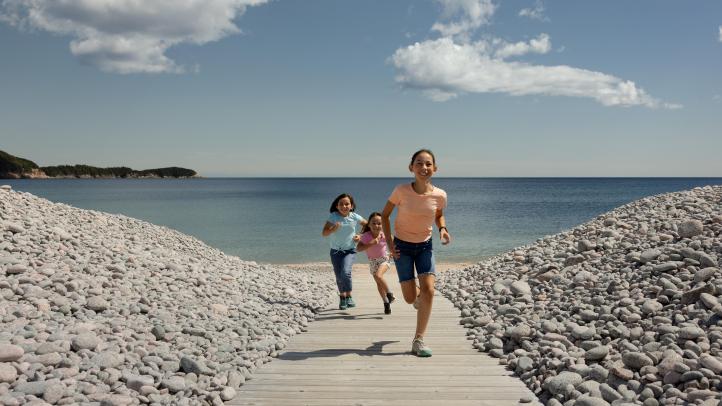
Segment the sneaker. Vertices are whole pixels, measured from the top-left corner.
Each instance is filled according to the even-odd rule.
[[[347,298],[347,307],[352,308],[356,306],[356,305],[352,297],[350,296],[348,297]]]
[[[389,304],[394,302],[395,301],[395,297],[392,292],[387,292],[386,296]]]
[[[388,315],[389,314],[391,314],[391,310],[390,303],[386,302],[384,302],[384,313]]]
[[[418,310],[419,308],[419,306],[420,296],[417,296],[417,297],[413,304],[414,309]]]
[[[339,308],[339,310],[346,310],[348,307],[347,298],[345,297],[340,297]]]
[[[411,350],[413,354],[419,357],[432,357],[432,350],[427,346],[425,344],[422,338],[415,338],[412,343],[412,350]]]

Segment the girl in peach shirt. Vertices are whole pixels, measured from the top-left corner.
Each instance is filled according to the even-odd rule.
[[[417,322],[415,336],[412,342],[412,353],[421,357],[430,357],[433,353],[423,340],[430,317],[434,295],[435,269],[432,241],[433,223],[437,225],[442,244],[448,244],[452,239],[447,229],[443,212],[447,204],[446,192],[432,185],[431,178],[437,170],[434,154],[429,149],[422,149],[413,154],[409,168],[414,175],[414,182],[397,185],[389,198],[382,213],[384,235],[395,237],[387,239],[388,250],[394,258],[404,299],[408,303],[413,303],[417,309]],[[395,233],[391,233],[390,216],[395,208],[399,208],[393,228]],[[415,283],[418,274],[419,288]]]

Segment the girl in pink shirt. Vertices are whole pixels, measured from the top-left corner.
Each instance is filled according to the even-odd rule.
[[[399,208],[394,225],[394,238],[387,240],[389,250],[394,258],[399,280],[404,298],[407,303],[413,303],[418,312],[415,336],[412,342],[412,353],[421,357],[430,357],[432,353],[430,348],[425,344],[423,339],[430,317],[434,294],[435,268],[432,241],[433,223],[437,226],[442,244],[448,244],[452,239],[447,229],[443,211],[446,207],[447,201],[446,193],[441,189],[432,185],[431,179],[437,168],[433,153],[427,149],[422,149],[413,154],[408,168],[414,175],[414,182],[397,185],[389,198],[382,213],[383,228],[385,235],[391,235],[390,217],[394,209]],[[415,284],[416,275],[418,275],[419,287]]]
[[[382,221],[381,214],[377,212],[372,212],[368,218],[368,222],[364,227],[357,248],[357,252],[366,251],[369,261],[370,271],[377,285],[378,291],[384,303],[384,314],[391,314],[390,305],[395,299],[384,278],[384,273],[391,268],[391,260],[387,250],[387,243],[382,228]]]

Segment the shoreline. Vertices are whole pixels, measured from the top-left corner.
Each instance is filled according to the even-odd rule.
[[[273,264],[269,264],[270,266],[279,267],[283,267],[295,270],[314,271],[312,270],[323,271],[332,271],[332,266],[330,262],[310,262],[308,263]],[[451,270],[462,270],[474,265],[476,264],[472,262],[438,262],[435,264],[437,273],[444,273]],[[369,268],[367,263],[354,263],[352,268],[354,273],[360,273],[362,272],[369,273]],[[395,274],[395,266],[392,266],[389,272]]]

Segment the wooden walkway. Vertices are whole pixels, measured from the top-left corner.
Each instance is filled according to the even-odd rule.
[[[354,297],[357,307],[343,311],[337,309],[338,299],[310,325],[308,331],[292,338],[284,352],[276,359],[255,371],[253,379],[240,388],[236,397],[226,404],[235,405],[312,405],[316,406],[357,405],[384,405],[503,406],[520,404],[520,398],[533,399],[532,405],[540,404],[522,382],[499,364],[498,360],[474,349],[466,338],[465,329],[459,323],[459,310],[437,292],[431,319],[425,342],[434,350],[432,358],[419,358],[410,354],[411,342],[415,330],[416,310],[403,301],[395,272],[391,270],[385,277],[398,299],[392,305],[392,315],[384,315],[383,307],[374,282],[368,271],[353,273]]]

